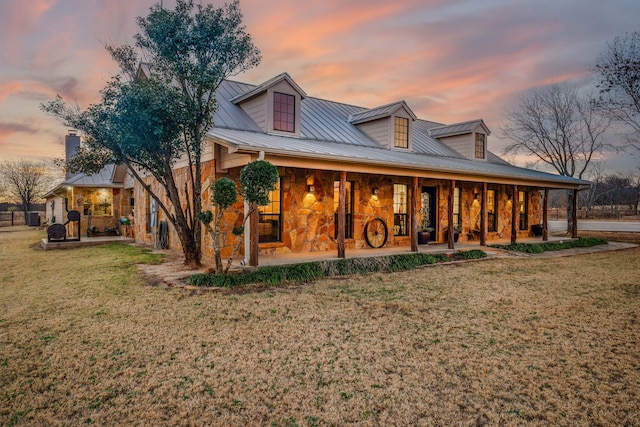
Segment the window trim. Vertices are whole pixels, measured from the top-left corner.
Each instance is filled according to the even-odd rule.
[[[276,236],[276,240],[262,240],[263,236],[267,236],[266,235],[258,233],[258,241],[260,244],[265,243],[282,243],[282,205],[283,191],[281,183],[281,177],[279,177],[277,184],[277,189],[272,191],[279,191],[278,209],[278,213],[265,213],[259,210],[258,217],[258,223],[265,223],[268,221],[273,221],[273,219],[268,219],[271,218],[276,217],[277,223]],[[270,203],[273,207],[273,202],[270,196]],[[265,219],[263,222],[263,217]]]
[[[408,206],[409,202],[408,197],[408,185],[400,183],[393,183],[393,202],[394,224],[394,236],[408,236]],[[396,201],[396,196],[400,196],[402,193],[395,190],[401,187],[404,187],[404,202],[400,197],[400,201]],[[396,234],[396,227],[398,227],[398,231]],[[399,211],[404,210],[404,213]]]
[[[519,191],[518,194],[519,221],[519,230],[524,231],[528,230],[528,193],[525,191]]]
[[[460,227],[461,225],[461,187],[454,187],[453,206],[453,218],[454,226]]]
[[[486,159],[486,135],[483,133],[475,132],[474,159]],[[478,156],[479,152],[481,152],[481,156]]]
[[[295,133],[296,131],[296,96],[291,94],[273,91],[273,115],[272,124],[273,130],[278,132]],[[282,119],[282,115],[276,120],[276,114],[285,115],[285,120]],[[282,111],[282,106],[286,106],[286,111]],[[286,104],[281,100],[286,99]],[[275,108],[277,104],[279,108]],[[292,111],[288,111],[290,107]],[[289,125],[292,127],[289,129]]]
[[[487,232],[497,232],[497,207],[496,190],[492,189],[487,189]]]
[[[394,139],[393,144],[394,148],[405,149],[409,149],[409,136],[410,132],[409,128],[410,124],[409,119],[404,117],[398,116],[394,116]]]

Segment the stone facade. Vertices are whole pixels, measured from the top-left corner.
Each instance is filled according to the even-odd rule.
[[[279,167],[281,193],[280,216],[281,238],[279,242],[259,244],[261,255],[273,255],[294,252],[314,252],[337,251],[335,231],[335,218],[334,183],[340,180],[340,172],[297,168]],[[367,247],[364,234],[367,222],[373,218],[380,218],[387,224],[388,232],[387,246],[410,246],[410,236],[396,236],[394,232],[394,184],[404,184],[410,192],[413,178],[359,173],[347,173],[347,179],[352,185],[352,206],[353,236],[346,239],[346,249]],[[475,195],[482,193],[482,183],[457,182],[460,192],[460,243],[474,238],[473,230],[478,230],[480,222],[480,204]],[[421,179],[417,182],[419,187],[433,187],[437,190],[436,205],[435,241],[442,243],[447,240],[449,180]],[[511,231],[511,185],[490,185],[489,189],[495,190],[497,210],[497,227],[495,232],[488,233],[488,240],[509,238]],[[148,222],[150,204],[144,190],[136,184],[134,194],[136,201],[136,209],[134,226],[136,239],[148,243],[154,242]],[[225,212],[221,226],[223,234],[221,253],[224,258],[229,256],[238,237],[231,233],[233,227],[241,225],[244,217],[244,205],[241,200]],[[541,196],[537,189],[520,187],[520,191],[526,191],[528,199],[528,230],[518,231],[518,237],[530,236],[530,226],[541,222]],[[212,161],[203,164],[203,210],[211,209],[210,194],[214,165]],[[213,243],[207,232],[203,230],[203,256],[213,258]],[[176,170],[178,188],[183,189],[188,178],[187,169]],[[169,247],[180,248],[180,242],[174,230],[170,226]],[[238,183],[240,167],[218,176],[226,176]],[[418,224],[420,222],[420,197],[419,194],[416,208]],[[407,227],[409,235],[411,229],[409,212],[407,208]],[[158,222],[167,219],[161,210],[158,214]],[[238,257],[244,256],[242,245]],[[151,183],[157,189],[158,183]],[[313,191],[309,186],[312,181]]]

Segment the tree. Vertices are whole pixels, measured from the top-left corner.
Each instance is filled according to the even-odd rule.
[[[27,212],[32,209],[32,205],[38,202],[42,197],[51,187],[51,178],[45,163],[25,160],[20,160],[12,161],[8,160],[0,164],[0,179],[2,182],[2,186],[9,197],[13,198],[21,204],[26,218]]]
[[[224,79],[257,65],[260,60],[259,52],[242,25],[242,14],[237,0],[218,9],[210,5],[194,5],[193,0],[178,0],[174,11],[167,10],[158,5],[152,7],[147,17],[137,19],[141,32],[135,36],[135,46],[105,46],[120,66],[121,72],[103,91],[102,103],[90,107],[85,111],[80,111],[66,104],[60,99],[44,105],[43,109],[85,133],[90,142],[89,147],[76,156],[80,171],[94,171],[107,162],[123,162],[164,211],[175,228],[182,245],[186,264],[192,267],[199,266],[201,258],[201,227],[195,216],[202,208],[202,152],[206,134],[212,124],[212,116],[216,109],[215,92]],[[172,170],[178,159],[187,159],[187,185],[179,189]],[[168,206],[162,203],[162,197],[143,181],[146,174],[152,175],[160,184],[169,200]],[[138,71],[139,57],[145,58],[149,72],[143,79]]]
[[[511,140],[504,149],[505,154],[525,153],[552,167],[561,175],[582,179],[594,158],[608,147],[603,137],[610,124],[610,119],[600,114],[592,97],[578,95],[576,90],[566,85],[554,85],[549,87],[535,89],[523,95],[515,108],[507,112],[508,123],[501,129],[504,137]],[[571,212],[572,204],[568,202],[568,231],[572,230]],[[568,197],[572,197],[572,192],[568,191]]]
[[[634,147],[640,150],[640,31],[634,31],[622,37],[616,37],[608,46],[607,50],[598,57],[594,69],[598,81],[597,85],[600,91],[599,106],[614,120],[625,125],[629,128],[628,143]]]
[[[225,177],[215,181],[211,187],[212,193],[211,200],[215,207],[215,214],[210,211],[201,212],[198,217],[212,237],[214,249],[214,255],[216,266],[216,274],[227,274],[232,262],[239,249],[245,229],[245,225],[251,214],[257,210],[259,206],[263,206],[269,204],[269,193],[273,190],[279,178],[277,168],[267,161],[257,160],[247,164],[241,171],[240,176],[241,192],[249,207],[249,211],[245,215],[240,226],[235,227],[231,232],[238,237],[224,270],[222,266],[221,253],[221,223],[224,211],[237,202],[237,194],[236,184],[230,179]]]

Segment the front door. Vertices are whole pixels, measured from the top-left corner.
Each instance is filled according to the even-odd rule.
[[[437,229],[436,204],[437,187],[431,187],[423,186],[421,196],[421,213],[424,217],[428,219],[428,226],[434,228],[435,232],[431,233],[431,240],[436,240]]]

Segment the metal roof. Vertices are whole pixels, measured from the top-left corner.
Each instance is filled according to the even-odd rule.
[[[362,111],[351,115],[348,120],[350,124],[358,124],[383,118],[389,117],[401,108],[404,108],[415,121],[417,117],[409,107],[404,100],[394,103]]]
[[[216,95],[218,106],[213,118],[214,125],[208,134],[235,149],[247,152],[265,151],[270,154],[348,162],[380,166],[391,165],[411,169],[430,170],[448,173],[475,174],[480,176],[532,180],[560,185],[576,186],[588,184],[587,181],[514,166],[488,151],[487,161],[469,160],[433,136],[439,131],[449,135],[453,132],[462,133],[471,131],[480,124],[490,133],[481,119],[446,126],[439,123],[418,119],[413,122],[411,135],[412,151],[403,151],[384,147],[371,138],[356,125],[349,122],[350,118],[367,116],[371,109],[310,97],[301,100],[301,126],[300,137],[267,134],[237,105],[231,101],[255,90],[258,86],[226,80],[220,86]],[[403,101],[374,109],[379,113],[386,109],[399,108]]]
[[[306,94],[289,75],[289,74],[285,72],[280,74],[269,80],[243,93],[237,95],[229,100],[233,103],[236,104],[240,103],[244,100],[248,99],[261,93],[265,91],[269,88],[277,84],[282,81],[286,81],[300,94],[302,99],[306,98]]]
[[[436,137],[440,137],[451,136],[469,133],[473,131],[480,124],[484,129],[488,136],[490,131],[482,119],[476,119],[478,120],[473,120],[454,124],[437,127],[431,129],[431,136]]]
[[[530,180],[558,184],[578,185],[589,183],[577,179],[514,166],[505,162],[475,161],[464,158],[455,158],[381,148],[314,140],[229,129],[211,128],[209,135],[223,141],[235,150],[252,152],[263,151],[268,154],[314,159],[383,166],[393,166],[416,170],[428,170],[447,173],[475,174],[479,176]]]

